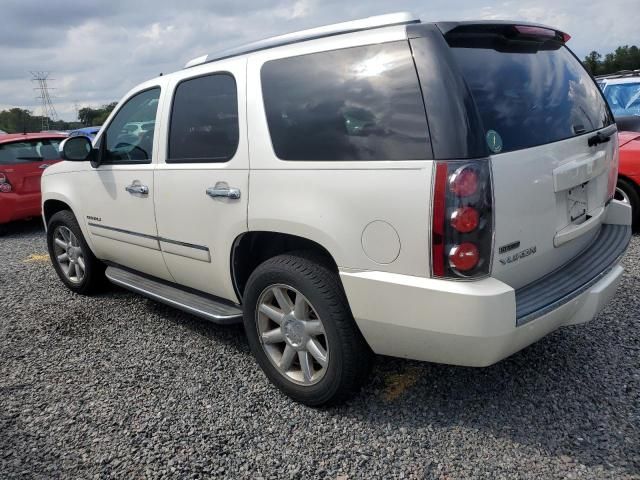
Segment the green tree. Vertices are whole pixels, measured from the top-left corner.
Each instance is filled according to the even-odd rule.
[[[596,51],[593,51],[585,57],[584,62],[585,68],[595,75],[600,75],[611,74],[623,70],[633,70],[640,69],[640,50],[636,45],[631,46],[625,45],[617,47],[614,52],[608,53],[603,58],[601,54]]]

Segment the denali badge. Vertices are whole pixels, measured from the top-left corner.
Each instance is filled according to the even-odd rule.
[[[509,256],[503,259],[500,259],[500,262],[504,265],[518,261],[519,259],[527,257],[536,253],[536,247],[534,246],[529,248]]]
[[[101,222],[101,218],[100,217],[96,217],[87,215],[86,217],[89,221],[90,220]]]
[[[506,245],[499,247],[499,254],[501,255],[507,252],[515,249],[519,247],[520,245],[520,241],[516,241]]]

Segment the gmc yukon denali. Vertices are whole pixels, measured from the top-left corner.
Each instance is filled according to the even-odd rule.
[[[47,169],[42,180],[43,212],[51,261],[63,284],[81,295],[97,291],[106,279],[125,288],[220,324],[243,321],[251,349],[266,376],[290,397],[311,406],[343,402],[366,380],[373,354],[477,367],[496,363],[560,327],[590,321],[613,295],[623,272],[619,262],[631,236],[629,206],[614,200],[618,163],[618,143],[614,119],[596,84],[566,45],[570,36],[553,28],[521,22],[468,22],[424,23],[409,14],[398,13],[333,25],[276,37],[192,60],[180,71],[149,80],[127,93],[91,143],[86,137],[68,138],[61,147],[65,161]]]

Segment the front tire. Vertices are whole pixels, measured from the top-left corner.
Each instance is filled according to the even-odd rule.
[[[328,267],[322,257],[302,252],[271,258],[260,265],[249,278],[244,297],[244,325],[251,349],[258,363],[272,383],[294,400],[310,406],[316,406],[341,403],[357,392],[369,373],[372,358],[372,354],[354,321],[337,274]]]
[[[63,210],[54,214],[49,221],[47,227],[47,243],[50,257],[55,270],[62,282],[73,292],[84,295],[89,295],[101,289],[105,282],[104,272],[106,268],[92,253],[85,240],[76,218],[70,210]]]

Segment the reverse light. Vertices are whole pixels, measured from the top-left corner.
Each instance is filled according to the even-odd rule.
[[[466,279],[473,279],[485,276],[489,273],[491,262],[493,242],[493,195],[489,159],[479,159],[471,161],[439,161],[435,164],[432,204],[431,254],[432,275],[437,278]]]
[[[0,172],[0,193],[8,193],[12,191],[12,187],[7,178],[5,174]]]

